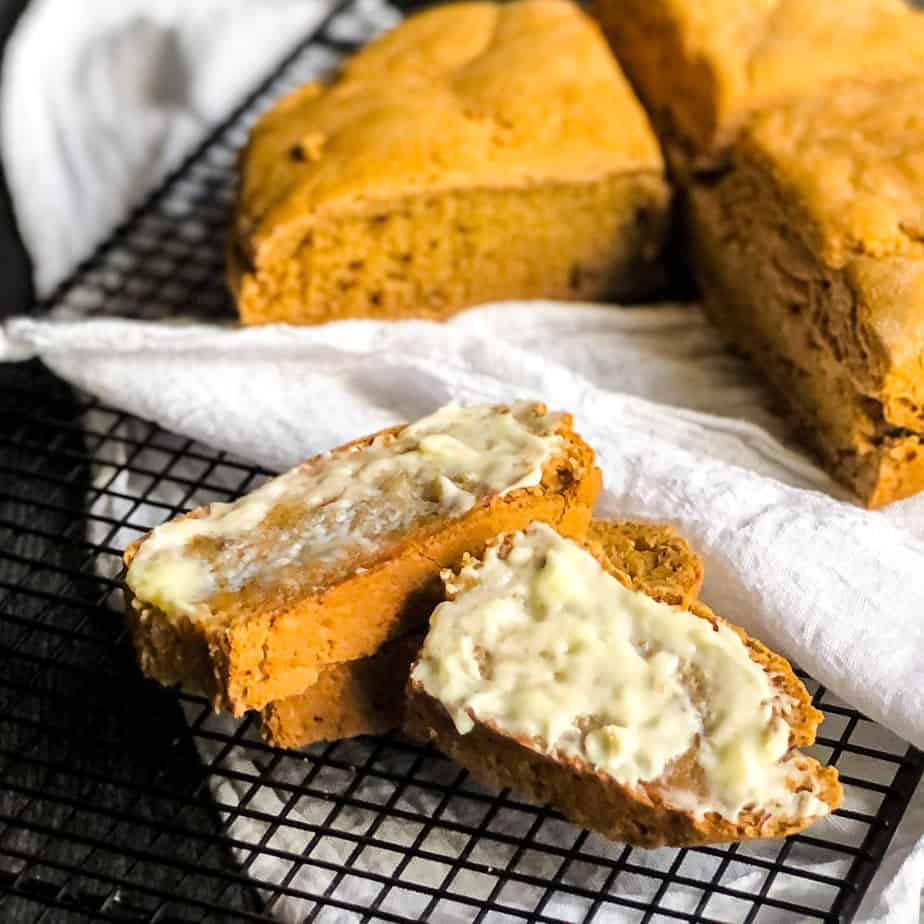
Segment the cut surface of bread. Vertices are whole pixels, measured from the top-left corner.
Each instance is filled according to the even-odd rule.
[[[563,0],[520,0],[505,5],[481,2],[444,5],[413,16],[345,62],[331,82],[307,84],[281,100],[257,124],[241,159],[240,194],[229,245],[229,276],[244,323],[317,323],[349,317],[442,319],[466,306],[497,299],[539,297],[588,299],[608,294],[629,298],[646,290],[667,232],[670,193],[659,148],[644,113],[596,26],[577,6]]]
[[[706,296],[706,309],[729,340],[752,359],[781,393],[806,439],[816,448],[832,474],[874,508],[924,489],[924,266],[924,168],[919,153],[924,142],[920,102],[924,95],[924,78],[883,83],[843,85],[823,99],[813,97],[763,113],[741,134],[732,151],[729,168],[722,176],[694,183],[687,208],[694,267]]]
[[[386,643],[375,653],[363,658],[331,665],[322,669],[316,682],[303,692],[269,704],[261,712],[261,730],[265,741],[275,746],[292,748],[364,734],[378,734],[400,725],[406,687],[411,665],[425,636],[420,632]],[[635,588],[669,602],[686,606],[696,598],[702,581],[701,561],[672,527],[631,521],[600,519],[592,521],[587,536],[602,548],[607,557]]]
[[[868,81],[919,73],[924,65],[924,16],[911,10],[903,0],[750,0],[595,0],[595,13],[673,158],[714,163],[755,112],[814,93],[823,98],[833,84],[855,77]]]
[[[381,734],[400,725],[409,671],[425,636],[421,630],[388,642],[375,653],[359,659],[329,665],[321,669],[317,680],[303,692],[270,703],[260,711],[261,735],[268,745],[285,748],[298,748],[324,741],[333,741],[356,736]]]
[[[447,406],[415,423],[387,430],[315,457],[231,504],[213,504],[158,527],[125,550],[127,615],[143,671],[157,680],[201,691],[216,705],[238,714],[299,692],[315,681],[322,666],[371,654],[385,642],[422,625],[440,594],[438,571],[458,562],[464,553],[480,550],[497,531],[524,526],[533,520],[550,521],[567,534],[584,535],[601,482],[592,451],[572,429],[570,415],[549,413],[544,405],[522,402],[509,406]]]
[[[572,821],[617,840],[642,846],[688,845],[790,835],[837,807],[842,796],[836,772],[795,749],[812,742],[821,717],[787,662],[697,602],[685,610],[639,592],[600,548],[566,539],[544,524],[536,524],[489,547],[482,560],[468,558],[459,572],[444,577],[449,598],[434,611],[424,645],[410,675],[405,729],[414,737],[431,742],[488,786],[511,787],[538,801],[549,802]]]

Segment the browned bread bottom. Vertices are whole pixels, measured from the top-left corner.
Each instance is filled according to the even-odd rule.
[[[581,759],[551,756],[535,749],[535,741],[503,732],[492,723],[475,719],[474,729],[461,735],[443,705],[412,680],[409,684],[403,728],[412,738],[432,744],[471,773],[483,785],[497,789],[512,788],[533,801],[554,805],[567,819],[614,840],[645,847],[682,846],[787,836],[805,828],[814,818],[771,817],[745,809],[734,823],[712,812],[700,818],[666,804],[658,784],[644,783],[634,788],[622,785]],[[790,726],[790,748],[811,744],[824,715],[813,707],[807,692],[786,660],[751,638],[739,627],[726,623],[744,642],[751,658],[767,672],[775,686],[791,698],[792,705],[785,718]],[[836,770],[800,754],[791,763],[811,776],[817,797],[834,809],[840,804],[842,793]],[[675,762],[669,773],[668,783],[695,790],[699,769],[690,752]],[[629,578],[618,554],[608,559],[601,548],[589,545],[603,565],[625,585],[647,591]],[[701,602],[688,600],[683,606],[700,618],[716,623],[720,620]],[[649,595],[664,602],[673,602],[677,592],[668,585]]]
[[[317,682],[303,692],[269,704],[261,713],[261,730],[265,741],[272,745],[289,748],[364,734],[378,734],[400,725],[406,686],[411,665],[423,640],[423,633],[415,633],[385,645],[372,656],[328,666],[322,671]],[[702,563],[685,541],[669,526],[616,520],[602,519],[591,522],[588,536],[602,547],[608,556],[636,588],[675,604],[687,605],[697,596],[702,580]]]

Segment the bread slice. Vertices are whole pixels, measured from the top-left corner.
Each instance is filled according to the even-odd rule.
[[[572,821],[616,840],[645,847],[690,845],[789,835],[836,808],[842,796],[836,773],[795,749],[812,742],[822,717],[786,661],[694,601],[687,611],[642,594],[600,548],[565,539],[538,523],[524,532],[503,538],[479,560],[468,558],[459,574],[446,576],[449,600],[438,607],[410,679],[405,729],[421,741],[430,741],[489,787],[512,787],[533,800],[550,803]]]
[[[687,608],[698,596],[703,581],[703,567],[700,558],[672,526],[645,522],[600,518],[592,521],[587,533],[588,542],[603,552],[610,565],[618,570],[632,588],[667,603]]]
[[[595,24],[578,6],[563,0],[522,0],[506,4],[482,2],[448,4],[416,14],[345,62],[333,81],[308,84],[282,99],[259,120],[240,161],[240,193],[230,235],[229,277],[243,323],[320,323],[343,318],[442,319],[467,306],[495,300],[539,297],[585,300],[608,296],[631,299],[651,290],[669,223],[670,193],[659,148],[644,113]]]
[[[405,690],[411,666],[423,641],[424,633],[418,632],[387,643],[375,653],[363,658],[331,665],[322,669],[316,682],[303,692],[269,704],[261,712],[261,729],[264,740],[274,746],[290,748],[360,735],[381,733],[399,725],[402,719]],[[591,522],[587,536],[602,548],[610,561],[627,577],[633,587],[675,604],[686,606],[697,596],[702,580],[701,561],[671,526],[616,520],[602,519]]]
[[[458,563],[465,552],[479,552],[498,531],[521,528],[534,520],[548,521],[568,535],[584,535],[601,482],[592,449],[573,431],[570,414],[549,414],[544,405],[522,402],[507,406],[446,407],[414,424],[386,430],[314,458],[231,504],[213,504],[159,527],[125,549],[127,616],[143,671],[154,679],[204,692],[215,706],[239,714],[301,691],[316,681],[323,666],[369,655],[386,642],[423,625],[440,593],[439,570]]]

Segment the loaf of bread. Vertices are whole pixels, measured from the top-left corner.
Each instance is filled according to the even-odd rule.
[[[564,538],[545,524],[536,524],[489,547],[482,559],[467,558],[458,573],[445,576],[448,599],[437,608],[410,678],[405,729],[416,738],[432,742],[486,786],[515,789],[534,800],[550,803],[569,819],[615,840],[646,847],[690,845],[789,835],[836,808],[842,796],[837,773],[796,750],[812,742],[821,717],[786,661],[694,601],[688,611],[640,592],[600,548]]]
[[[479,2],[444,5],[415,15],[347,61],[330,83],[310,83],[279,101],[258,123],[240,160],[240,192],[229,240],[229,275],[243,323],[317,323],[344,318],[444,318],[464,307],[497,299],[546,297],[567,299],[634,298],[649,289],[667,226],[670,196],[659,148],[646,117],[594,22],[567,0],[520,0],[507,4]]]
[[[924,67],[924,16],[913,12],[900,0],[643,0],[594,0],[594,9],[620,61],[647,108],[676,167],[693,162],[714,163],[754,112],[813,92],[823,96],[831,85],[857,74],[867,79],[917,73]]]
[[[689,197],[690,242],[707,309],[725,335],[759,367],[780,392],[805,438],[817,449],[832,474],[874,508],[924,489],[924,158],[923,78],[880,83],[843,85],[835,92],[781,106],[755,117],[733,146],[729,170],[719,177],[697,179]]]
[[[365,734],[378,734],[400,725],[409,670],[423,640],[422,631],[387,643],[371,656],[327,666],[321,670],[318,681],[303,692],[269,704],[261,713],[261,730],[265,741],[271,745],[290,748]],[[687,606],[695,599],[702,581],[702,563],[681,537],[669,526],[606,519],[592,521],[587,536],[602,548],[608,559],[629,581],[632,587],[677,605]]]
[[[323,666],[369,655],[387,641],[423,625],[440,593],[439,569],[457,564],[465,552],[477,552],[500,531],[521,528],[533,520],[548,521],[568,535],[585,535],[601,480],[592,451],[572,429],[570,415],[550,413],[540,404],[520,402],[510,406],[447,406],[416,423],[387,430],[315,457],[231,504],[212,504],[156,528],[125,551],[128,620],[143,671],[155,679],[201,691],[215,704],[237,714],[302,691],[317,680]]]

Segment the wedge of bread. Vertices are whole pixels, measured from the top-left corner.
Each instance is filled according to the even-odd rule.
[[[488,787],[512,787],[535,801],[550,803],[570,820],[613,839],[640,846],[687,845],[783,836],[799,831],[838,806],[842,795],[836,772],[795,749],[812,742],[821,717],[787,662],[696,601],[686,610],[662,600],[672,594],[644,595],[601,547],[565,539],[541,523],[500,540],[480,560],[468,558],[460,572],[445,576],[448,599],[434,611],[425,643],[410,675],[405,728],[413,737],[433,743]]]
[[[520,402],[510,406],[448,406],[415,423],[387,430],[315,457],[237,501],[201,508],[155,529],[125,549],[127,617],[144,673],[166,684],[180,684],[205,694],[215,706],[239,714],[301,691],[316,681],[323,666],[369,655],[387,641],[423,625],[440,593],[439,570],[459,563],[464,553],[479,553],[497,532],[522,528],[534,520],[552,523],[566,535],[584,535],[601,482],[592,449],[573,431],[570,415],[549,413],[544,405]]]
[[[658,144],[645,115],[595,23],[577,5],[563,0],[521,0],[509,3],[472,2],[437,5],[412,16],[344,62],[333,79],[300,87],[278,101],[257,123],[240,160],[240,193],[229,234],[228,277],[244,324],[279,322],[312,324],[354,317],[443,319],[468,306],[504,299],[637,299],[660,281],[659,259],[669,228],[671,197]]]
[[[274,746],[290,748],[365,734],[379,734],[399,725],[402,719],[405,690],[411,666],[423,641],[424,633],[418,632],[387,643],[371,656],[327,666],[321,670],[317,681],[303,692],[269,704],[261,712],[261,729],[264,740]],[[701,561],[671,526],[616,520],[602,519],[591,522],[587,536],[600,545],[609,559],[628,579],[633,587],[675,604],[687,606],[695,599],[702,581]]]

